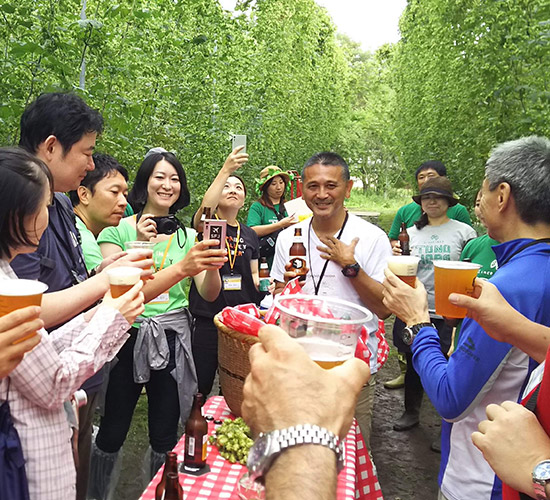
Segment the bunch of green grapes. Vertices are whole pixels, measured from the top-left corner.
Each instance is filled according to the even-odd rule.
[[[241,417],[234,420],[226,419],[221,426],[216,429],[214,433],[209,439],[210,443],[218,447],[220,455],[231,463],[239,463],[245,466],[247,460],[249,451],[254,441],[250,438],[250,429]]]

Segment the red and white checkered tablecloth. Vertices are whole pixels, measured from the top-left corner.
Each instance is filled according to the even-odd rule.
[[[345,440],[345,467],[338,476],[337,491],[337,500],[352,499],[383,500],[375,468],[370,458],[355,420]],[[225,499],[238,500],[237,489],[237,484],[242,475],[247,471],[246,467],[239,464],[232,464],[219,455],[217,447],[208,444],[207,462],[211,469],[209,473],[199,477],[179,473],[179,479],[187,499],[198,500]],[[210,415],[215,419],[234,418],[222,397],[218,396],[209,399],[202,408],[205,416]],[[155,500],[155,489],[162,475],[162,467],[152,480],[140,498],[142,500]],[[184,435],[173,449],[178,455],[178,462],[183,461],[184,443]],[[214,421],[208,421],[209,436],[214,432],[215,426]]]

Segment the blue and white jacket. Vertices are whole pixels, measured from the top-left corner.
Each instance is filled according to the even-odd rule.
[[[436,330],[430,327],[421,328],[412,345],[414,367],[420,375],[424,387],[436,409],[444,419],[442,427],[442,452],[439,479],[439,485],[444,495],[451,500],[492,500],[501,498],[501,483],[471,440],[471,433],[475,431],[480,421],[486,418],[485,409],[488,404],[494,403],[499,404],[506,400],[519,401],[526,382],[537,363],[520,350],[509,344],[498,342],[487,335],[478,323],[468,318],[463,321],[460,341],[453,355],[447,360],[442,354]],[[522,248],[534,240],[517,239],[493,247],[498,261],[499,268],[490,280],[495,285],[510,304],[528,318],[543,325],[550,326],[550,244],[540,242],[526,248]]]

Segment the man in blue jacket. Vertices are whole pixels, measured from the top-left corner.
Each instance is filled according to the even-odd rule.
[[[412,340],[413,363],[433,404],[444,419],[442,433],[442,455],[439,478],[441,500],[501,499],[501,484],[480,452],[472,443],[471,436],[480,421],[485,419],[485,407],[492,403],[498,404],[506,400],[518,401],[527,379],[537,363],[517,348],[490,338],[478,323],[468,317],[464,320],[460,342],[454,354],[447,361],[441,352],[436,330],[429,325],[427,301],[422,285],[417,280],[416,289],[404,285],[392,274],[387,271],[384,304],[407,324],[406,332]],[[502,243],[493,247],[498,261],[498,270],[490,280],[513,307],[529,319],[546,326],[550,326],[550,140],[539,137],[528,137],[502,144],[493,150],[485,168],[486,175],[482,188],[481,211],[490,236]]]

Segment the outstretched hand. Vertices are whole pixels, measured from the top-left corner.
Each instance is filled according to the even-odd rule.
[[[141,290],[143,286],[143,281],[139,280],[132,288],[118,298],[113,298],[110,290],[105,294],[102,305],[108,306],[118,310],[124,317],[129,324],[133,324],[137,317],[144,312],[144,295]]]
[[[241,152],[245,147],[244,145],[236,148],[229,154],[224,163],[223,168],[231,174],[238,170],[242,165],[248,161],[250,155]]]
[[[260,343],[253,345],[249,353],[251,370],[244,384],[242,411],[243,417],[255,435],[304,423],[315,424],[326,428],[342,438],[347,434],[353,419],[355,405],[359,392],[370,376],[370,371],[367,364],[355,358],[347,360],[344,364],[328,370],[322,368],[309,358],[305,350],[282,329],[272,325],[268,325],[259,330]]]
[[[41,336],[35,333],[44,326],[44,322],[39,318],[41,310],[41,308],[36,306],[29,306],[9,313],[0,318],[0,379],[8,376],[11,371],[16,368],[23,358],[25,353],[33,349],[41,341]]]
[[[211,246],[218,245],[220,240],[208,239],[196,243],[189,251],[183,259],[182,263],[184,271],[187,276],[195,276],[204,270],[216,270],[221,268],[227,260],[227,250],[225,249],[210,248]]]
[[[390,270],[387,267],[384,271],[386,278],[383,283],[383,303],[387,308],[407,325],[412,325],[430,321],[428,306],[427,293],[423,285],[417,277],[414,288],[405,283]]]

